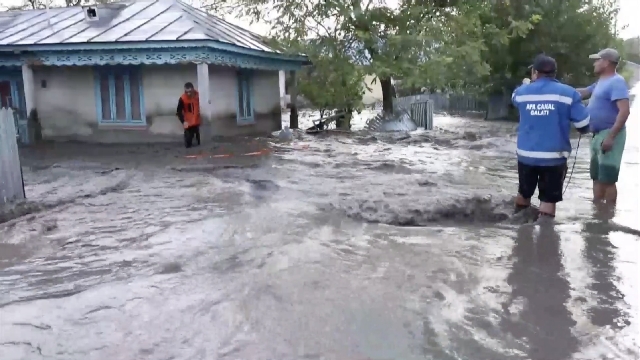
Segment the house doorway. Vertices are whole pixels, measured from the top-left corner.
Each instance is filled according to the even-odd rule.
[[[4,72],[0,70],[0,107],[5,108],[12,108],[15,112],[16,128],[18,132],[21,144],[28,144],[29,142],[26,108],[25,100],[23,95],[24,93],[22,81],[22,76],[20,72],[11,70],[6,71],[6,68]]]
[[[13,102],[13,100],[11,82],[7,80],[4,80],[0,79],[0,108],[5,108],[14,107]]]

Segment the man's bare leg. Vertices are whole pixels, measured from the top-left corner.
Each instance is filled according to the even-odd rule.
[[[601,183],[597,181],[593,181],[593,201],[596,202],[601,202],[605,200],[606,192],[607,189],[605,184]],[[617,190],[616,193],[617,195]]]
[[[602,184],[605,192],[604,199],[607,204],[615,204],[617,201],[617,187],[615,183],[611,184]]]
[[[515,200],[515,204],[516,212],[517,212],[524,209],[529,207],[531,204],[531,199],[525,199],[522,195],[518,193]]]
[[[552,203],[542,202],[540,204],[539,211],[542,215],[543,214],[554,217],[556,212],[556,204]]]

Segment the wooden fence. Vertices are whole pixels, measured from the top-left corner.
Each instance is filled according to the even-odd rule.
[[[19,200],[24,199],[25,195],[22,171],[18,150],[18,135],[16,129],[16,124],[13,109],[2,108],[0,111],[0,205]]]

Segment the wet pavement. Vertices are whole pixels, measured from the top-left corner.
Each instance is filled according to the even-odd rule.
[[[516,189],[515,124],[437,116],[435,131],[406,134],[337,133],[312,136],[298,134],[291,143],[272,139],[244,139],[241,144],[220,142],[187,151],[177,145],[135,146],[91,146],[80,144],[48,144],[22,151],[28,202],[6,212],[0,230],[0,359],[237,359],[248,360],[325,359],[348,360],[377,359],[491,360],[638,359],[640,302],[639,161],[640,118],[631,118],[616,210],[610,211],[593,208],[588,173],[588,140],[582,138],[575,170],[554,224],[525,225],[526,219],[509,218],[511,200]]]

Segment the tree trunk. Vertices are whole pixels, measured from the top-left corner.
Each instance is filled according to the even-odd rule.
[[[297,98],[297,86],[296,71],[290,71],[291,82],[290,91],[290,123],[289,127],[292,129],[298,129],[299,127],[298,119]]]
[[[385,78],[379,78],[382,92],[383,113],[389,113],[389,114],[393,113],[393,105],[394,91],[390,76]]]
[[[351,121],[353,110],[351,109],[344,109],[344,115],[337,119],[336,120],[336,128],[341,130],[345,130],[349,131],[351,128]]]

